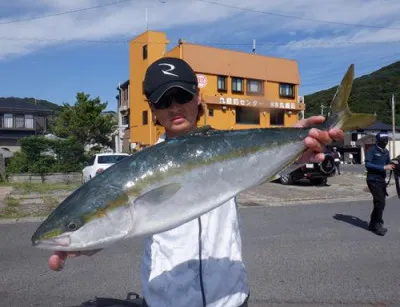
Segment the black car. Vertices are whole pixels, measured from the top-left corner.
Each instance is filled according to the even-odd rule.
[[[336,171],[333,156],[329,153],[325,153],[325,158],[323,162],[317,163],[308,163],[297,168],[289,173],[281,174],[279,179],[280,183],[287,185],[293,184],[297,181],[304,179],[308,179],[312,184],[317,185],[326,185],[328,178],[334,176]]]

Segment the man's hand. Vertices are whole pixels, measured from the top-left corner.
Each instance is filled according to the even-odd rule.
[[[65,252],[57,251],[55,252],[49,257],[48,262],[49,268],[54,271],[61,271],[64,267],[67,258],[73,258],[82,255],[90,256],[100,251],[102,249],[98,249],[96,250],[81,252]]]
[[[309,148],[298,160],[297,162],[303,163],[308,162],[321,162],[324,160],[325,156],[323,152],[325,146],[333,142],[333,140],[343,140],[344,134],[342,130],[338,129],[331,129],[328,131],[323,131],[315,128],[311,128],[309,134],[304,140],[305,145]],[[325,120],[325,116],[312,116],[296,122],[295,127],[305,128],[323,123]]]
[[[384,169],[387,170],[392,170],[396,167],[395,166],[394,164],[388,164],[384,166]]]

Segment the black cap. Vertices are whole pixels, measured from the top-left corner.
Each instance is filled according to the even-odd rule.
[[[174,87],[178,87],[183,89],[194,95],[197,95],[198,81],[195,73],[188,63],[181,59],[170,57],[163,57],[151,64],[147,69],[144,80],[144,91],[147,98],[151,103],[156,104],[166,91]]]

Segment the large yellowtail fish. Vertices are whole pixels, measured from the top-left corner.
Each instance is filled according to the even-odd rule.
[[[172,229],[200,216],[213,209],[246,190],[269,180],[298,159],[306,149],[303,141],[308,134],[310,128],[280,128],[236,130],[217,130],[202,128],[184,136],[170,139],[145,149],[117,163],[78,188],[57,207],[38,228],[32,237],[32,244],[37,247],[51,250],[76,251],[100,249],[126,238],[141,236],[147,236]],[[354,66],[350,65],[331,103],[330,116],[319,129],[339,128],[345,131],[370,126],[375,120],[375,116],[368,114],[351,114],[347,103],[353,82]]]

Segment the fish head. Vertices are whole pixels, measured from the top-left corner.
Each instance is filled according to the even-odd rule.
[[[73,237],[73,233],[77,231],[83,226],[85,222],[83,217],[78,215],[69,214],[59,218],[56,213],[55,215],[50,215],[38,228],[33,235],[31,240],[34,247],[35,246],[40,247],[48,249],[53,249],[62,250],[71,246],[71,237]]]
[[[129,199],[126,193],[121,188],[96,186],[94,177],[93,182],[89,182],[80,187],[64,200],[42,223],[33,234],[31,240],[33,246],[40,248],[61,251],[79,251],[103,248],[116,241],[124,237],[132,227],[132,216],[130,212]]]

